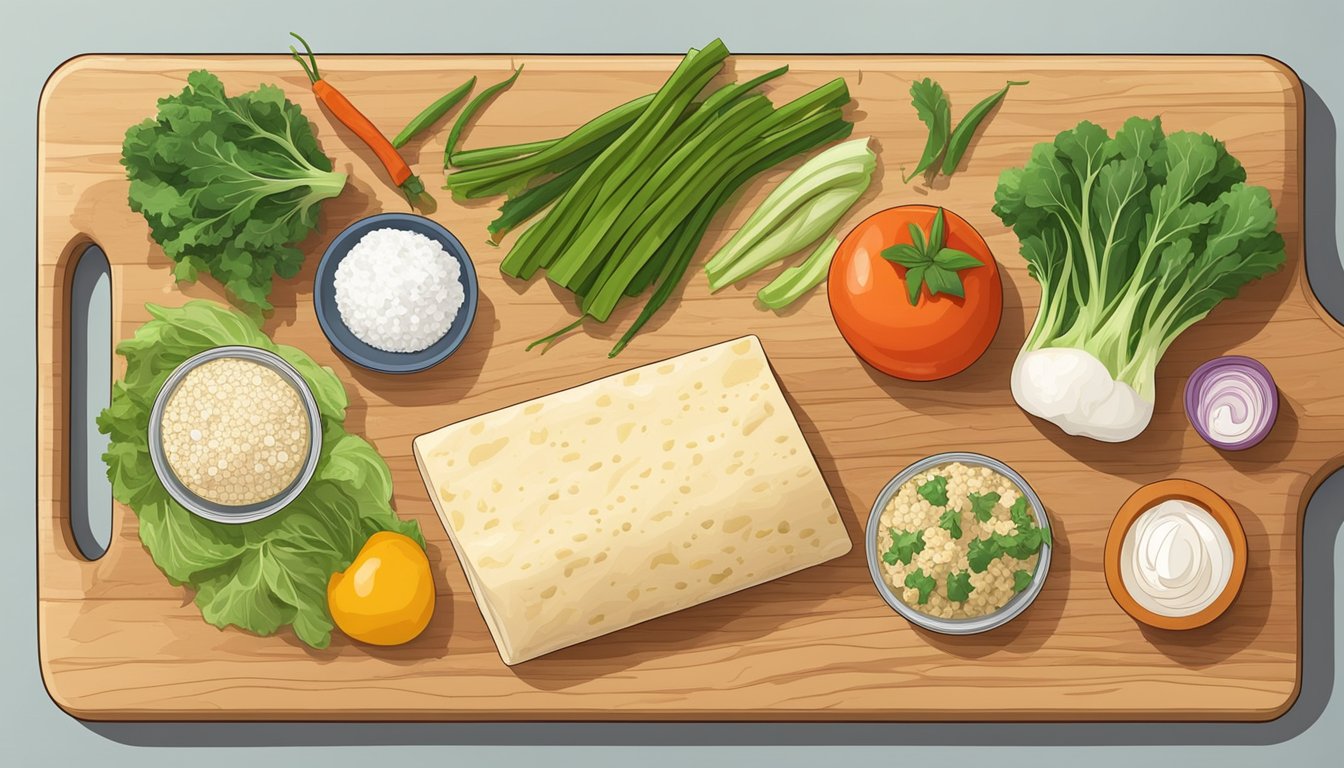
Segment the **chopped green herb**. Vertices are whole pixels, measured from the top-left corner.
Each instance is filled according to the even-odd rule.
[[[940,476],[936,476],[928,482],[918,486],[916,490],[918,494],[932,505],[937,506],[946,506],[948,502],[948,497],[946,489],[947,481],[945,477]]]
[[[1019,593],[1026,589],[1031,584],[1033,577],[1031,573],[1025,570],[1016,570],[1013,575],[1013,589],[1014,593]]]
[[[1051,535],[1047,529],[1038,528],[1033,517],[1028,510],[1028,503],[1025,496],[1019,496],[1010,509],[1010,516],[1017,528],[1019,535],[1035,532],[1036,536],[1047,545],[1052,545]],[[1032,553],[1039,549],[1038,544]]]
[[[963,532],[960,525],[961,513],[959,510],[949,508],[941,515],[938,525],[949,532],[953,539],[961,539]]]
[[[883,561],[889,565],[894,565],[898,562],[909,565],[914,555],[922,551],[925,547],[923,531],[901,532],[891,529],[893,542],[887,552],[883,554]]]
[[[966,571],[962,571],[954,573],[949,573],[947,579],[947,592],[949,600],[956,602],[965,602],[971,593],[976,588],[970,584],[970,573]]]
[[[904,583],[906,587],[915,589],[919,592],[918,604],[922,605],[927,603],[931,594],[936,587],[936,581],[931,577],[924,573],[922,569],[917,568],[906,576]]]
[[[1001,550],[997,547],[993,538],[973,539],[968,545],[968,562],[972,571],[978,573],[984,572],[992,561],[1002,555]]]
[[[973,493],[967,494],[971,504],[971,510],[976,519],[981,522],[988,522],[992,517],[993,508],[997,504],[1001,497],[997,492],[990,492],[985,494]]]
[[[1035,524],[1028,510],[1028,503],[1025,496],[1019,495],[1010,508],[1010,518],[1017,527],[1018,531],[1021,532],[1033,527]]]

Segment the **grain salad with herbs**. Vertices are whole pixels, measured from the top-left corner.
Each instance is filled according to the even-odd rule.
[[[877,543],[883,578],[903,603],[926,615],[948,619],[976,618],[994,613],[1031,584],[1042,547],[1051,544],[1049,530],[1037,526],[1026,497],[1013,481],[988,467],[978,467],[954,462],[920,473],[901,486],[882,512]]]

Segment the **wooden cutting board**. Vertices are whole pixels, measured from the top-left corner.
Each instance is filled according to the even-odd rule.
[[[311,301],[312,270],[327,241],[358,216],[406,208],[366,149],[315,104],[302,71],[287,57],[90,56],[64,64],[45,87],[39,111],[38,475],[40,668],[54,700],[73,715],[95,719],[253,719],[1234,720],[1271,720],[1293,705],[1301,677],[1301,516],[1312,491],[1339,464],[1344,438],[1344,336],[1314,298],[1305,279],[1302,232],[1302,90],[1296,77],[1278,62],[1257,57],[740,56],[729,65],[741,80],[787,62],[792,70],[771,89],[782,100],[843,75],[853,91],[857,135],[874,137],[880,178],[845,223],[902,203],[934,202],[959,211],[985,236],[1005,271],[1005,317],[991,350],[962,375],[928,385],[893,380],[862,366],[839,338],[820,291],[780,317],[754,308],[753,295],[770,273],[711,299],[697,271],[679,301],[615,361],[605,354],[633,313],[627,306],[606,329],[566,340],[546,356],[523,352],[525,343],[567,323],[573,310],[545,284],[504,280],[496,268],[504,251],[483,244],[496,200],[461,207],[442,198],[435,218],[462,236],[477,264],[483,294],[474,329],[456,356],[422,376],[392,377],[362,371],[336,355],[317,328]],[[277,286],[267,332],[335,369],[353,401],[348,425],[374,442],[395,473],[395,508],[422,525],[436,574],[439,608],[425,634],[407,646],[380,650],[337,637],[328,650],[310,651],[287,633],[265,638],[206,625],[184,589],[168,584],[141,547],[133,514],[117,506],[110,550],[94,563],[77,555],[68,526],[68,282],[74,255],[92,241],[111,259],[114,336],[126,339],[147,317],[144,305],[220,295],[211,282],[177,287],[142,218],[130,211],[118,152],[125,127],[155,113],[155,99],[179,90],[196,67],[218,72],[231,94],[277,82],[314,123],[323,149],[352,177],[344,195],[326,204],[302,274]],[[758,333],[837,501],[855,546],[845,558],[510,668],[498,656],[412,459],[411,439],[434,427],[745,333]],[[1166,129],[1209,131],[1246,165],[1250,181],[1270,189],[1290,256],[1285,270],[1248,288],[1178,340],[1159,367],[1155,419],[1141,438],[1116,446],[1071,437],[1017,409],[1008,390],[1009,370],[1039,298],[1012,236],[989,211],[998,172],[1025,163],[1032,146],[1086,118],[1113,129],[1132,115],[1162,115]],[[944,637],[916,630],[886,607],[869,581],[861,538],[872,498],[895,472],[927,454],[960,449],[988,453],[1019,469],[1046,502],[1059,540],[1048,583],[1031,610],[1008,626],[977,637]],[[480,116],[465,145],[484,146],[560,135],[601,111],[658,87],[677,57],[529,56],[525,57],[323,56],[323,73],[390,134],[427,103],[474,73],[487,85],[526,61],[523,77]],[[1247,532],[1251,559],[1244,591],[1227,615],[1200,630],[1170,634],[1137,626],[1106,592],[1101,559],[1106,531],[1118,506],[1141,484],[1176,475],[1202,482],[1230,499]],[[1257,356],[1277,375],[1283,396],[1278,425],[1264,444],[1238,455],[1213,450],[1189,427],[1179,404],[1184,380],[1197,364],[1226,352]],[[930,187],[900,183],[900,170],[919,156],[925,132],[907,101],[910,81],[936,77],[952,96],[954,118],[1009,79],[1032,81],[1011,93],[972,147],[963,171]],[[719,219],[703,252],[720,242],[792,165],[764,175]],[[415,169],[437,190],[445,128],[407,148]]]

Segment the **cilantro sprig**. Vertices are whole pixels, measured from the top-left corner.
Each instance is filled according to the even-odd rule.
[[[906,587],[918,590],[918,604],[923,605],[927,603],[931,594],[936,587],[936,582],[932,577],[928,575],[920,568],[917,568],[906,576],[904,583]]]
[[[971,512],[977,520],[981,522],[988,522],[992,517],[993,508],[997,504],[1001,497],[999,493],[995,492],[991,492],[983,494],[973,492],[967,495],[971,505]]]
[[[916,487],[916,493],[933,506],[947,506],[949,499],[947,492],[947,479],[942,476],[935,476],[929,481]]]
[[[947,577],[947,592],[949,600],[956,602],[965,602],[969,597],[975,588],[970,582],[970,574],[967,570],[958,572],[949,573]]]
[[[922,551],[925,547],[923,530],[902,532],[892,529],[891,533],[893,540],[892,544],[883,555],[883,561],[889,565],[894,565],[898,562],[905,565],[909,565],[914,555]]]
[[[963,531],[960,524],[961,518],[961,513],[958,509],[948,508],[940,517],[938,524],[940,528],[947,530],[953,539],[959,539],[963,536]]]
[[[1010,516],[1017,528],[1017,533],[1011,535],[995,533],[984,539],[973,539],[968,546],[968,562],[972,571],[979,573],[985,571],[993,560],[1005,556],[1024,561],[1040,551],[1043,546],[1052,545],[1052,539],[1048,530],[1037,526],[1029,512],[1026,498],[1020,495],[1010,509]]]

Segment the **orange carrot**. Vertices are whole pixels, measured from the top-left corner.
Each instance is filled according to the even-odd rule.
[[[348,128],[371,149],[382,163],[394,183],[400,187],[412,205],[426,212],[433,212],[435,205],[433,198],[427,193],[422,181],[411,172],[410,167],[391,143],[371,121],[343,94],[320,76],[314,55],[306,40],[297,34],[290,32],[302,44],[307,54],[308,61],[291,45],[290,50],[292,56],[301,66],[310,80],[314,94],[339,122]]]

